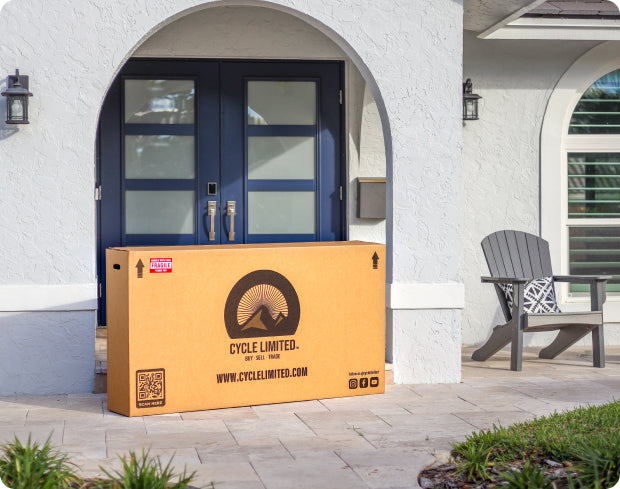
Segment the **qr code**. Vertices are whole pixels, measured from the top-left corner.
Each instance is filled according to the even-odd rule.
[[[136,403],[138,408],[165,406],[165,369],[150,369],[148,370],[138,370],[136,373]]]

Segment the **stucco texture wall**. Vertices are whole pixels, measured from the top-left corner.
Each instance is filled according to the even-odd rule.
[[[474,84],[474,91],[483,97],[480,106],[480,120],[465,123],[463,129],[463,221],[464,279],[466,294],[466,305],[463,316],[462,337],[464,345],[479,345],[490,335],[491,326],[504,322],[494,288],[490,285],[480,283],[480,276],[489,274],[480,243],[484,237],[497,230],[510,229],[539,234],[540,219],[539,198],[540,133],[548,99],[560,77],[576,59],[595,46],[596,42],[558,41],[506,41],[477,39],[471,32],[464,32],[464,79],[471,78]],[[524,346],[545,344],[554,333],[538,333],[525,335]]]

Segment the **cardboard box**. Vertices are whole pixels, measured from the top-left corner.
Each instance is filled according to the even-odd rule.
[[[111,411],[132,416],[380,393],[384,393],[385,347],[385,245],[359,242],[305,243],[176,247],[115,248],[106,250],[108,341],[108,407]]]

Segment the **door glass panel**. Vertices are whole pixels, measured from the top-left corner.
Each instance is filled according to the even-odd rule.
[[[194,191],[125,191],[125,220],[126,234],[194,234],[195,223],[194,214]]]
[[[248,234],[316,234],[316,202],[315,191],[250,191],[248,195]]]
[[[269,179],[280,180],[315,179],[316,137],[248,137],[248,178],[259,180]]]
[[[125,83],[125,123],[155,124],[194,124],[194,101],[195,89],[193,80],[159,80],[155,79],[143,80],[135,80],[127,79]]]
[[[305,82],[277,81],[248,81],[248,125],[316,125],[316,82],[311,81]]]
[[[125,136],[125,178],[130,179],[193,179],[195,175],[195,157],[194,136],[153,135]]]

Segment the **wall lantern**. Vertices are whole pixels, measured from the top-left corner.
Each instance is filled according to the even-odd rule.
[[[478,111],[478,101],[482,98],[480,95],[472,93],[472,83],[471,79],[467,79],[465,83],[463,83],[463,120],[479,120]]]
[[[23,75],[19,75],[19,70],[16,70],[15,75],[9,75],[7,78],[6,89],[0,95],[7,97],[7,124],[28,124],[28,97],[31,97],[33,94],[27,90],[29,85],[28,76]]]

